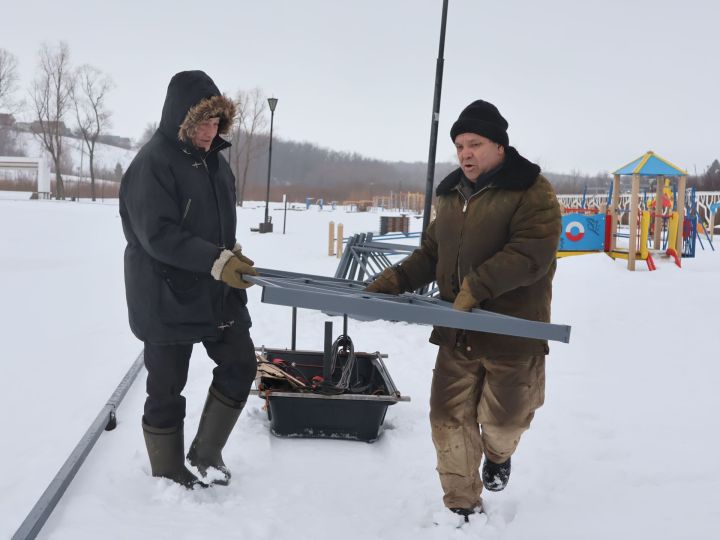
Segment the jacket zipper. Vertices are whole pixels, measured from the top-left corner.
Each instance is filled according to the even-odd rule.
[[[222,224],[220,204],[218,199],[217,190],[215,185],[210,174],[206,161],[204,157],[200,156],[201,161],[206,171],[208,179],[211,185],[213,192],[215,198],[217,211],[219,231],[218,247],[221,249],[225,249],[223,241],[224,235]],[[211,149],[208,153],[208,154],[215,149]],[[214,148],[216,149],[220,147],[219,146]]]
[[[218,247],[221,251],[226,249],[223,243],[223,236],[224,238],[221,213],[220,204],[218,199],[217,190],[209,171],[209,168],[204,157],[200,156],[201,161],[205,169],[215,199],[218,219],[219,235]],[[221,333],[223,329],[227,327],[227,322],[220,320],[223,318],[225,299],[224,293],[221,297],[221,308],[218,319],[220,319],[217,329]],[[210,150],[207,155],[214,150],[220,146]]]
[[[186,204],[184,212],[181,219],[181,226],[182,226],[189,212],[192,201],[192,199],[188,199],[187,203]]]
[[[460,234],[457,258],[456,262],[457,268],[458,291],[462,285],[460,270],[460,257],[464,233],[465,223],[465,218],[469,203],[471,199],[481,194],[491,188],[493,184],[490,184],[485,186],[475,193],[474,193],[467,199],[461,190],[456,188],[456,190],[464,200],[462,211],[463,217],[463,223]]]

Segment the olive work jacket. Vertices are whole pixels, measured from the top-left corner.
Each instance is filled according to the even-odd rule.
[[[438,286],[441,299],[453,302],[463,281],[467,280],[473,296],[483,310],[541,322],[550,322],[552,282],[556,267],[556,255],[561,229],[561,213],[553,188],[547,179],[540,174],[540,168],[523,157],[512,147],[508,147],[504,163],[485,186],[466,199],[459,187],[463,172],[459,168],[448,175],[437,187],[436,219],[429,225],[420,247],[396,268],[403,290],[414,290],[434,280]],[[467,351],[488,356],[523,355],[543,355],[549,352],[547,341],[482,332],[466,331],[436,326],[429,339],[433,344],[464,347]]]

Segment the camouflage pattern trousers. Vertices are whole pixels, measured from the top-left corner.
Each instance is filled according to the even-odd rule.
[[[475,355],[459,347],[440,346],[432,380],[430,404],[430,417],[433,441],[437,452],[437,468],[444,493],[444,505],[449,508],[473,508],[481,504],[482,483],[479,472],[482,455],[496,463],[502,463],[512,456],[523,432],[528,429],[536,411],[544,402],[545,373],[545,356],[506,356],[489,358]]]

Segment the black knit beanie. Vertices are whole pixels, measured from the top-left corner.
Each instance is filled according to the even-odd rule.
[[[465,108],[460,114],[457,121],[453,125],[450,132],[451,138],[454,141],[459,134],[466,133],[474,133],[485,137],[493,141],[506,147],[509,145],[509,141],[507,131],[508,123],[493,104],[482,100],[476,100]]]

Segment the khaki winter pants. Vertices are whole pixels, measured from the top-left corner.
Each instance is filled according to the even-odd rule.
[[[444,505],[449,508],[472,508],[480,504],[482,485],[479,469],[483,453],[494,463],[503,463],[514,453],[523,432],[528,429],[536,409],[543,405],[545,380],[545,356],[507,356],[491,358],[473,355],[460,349],[441,346],[438,354],[432,382],[430,404],[430,417],[433,441],[437,452],[437,468],[444,493]]]

